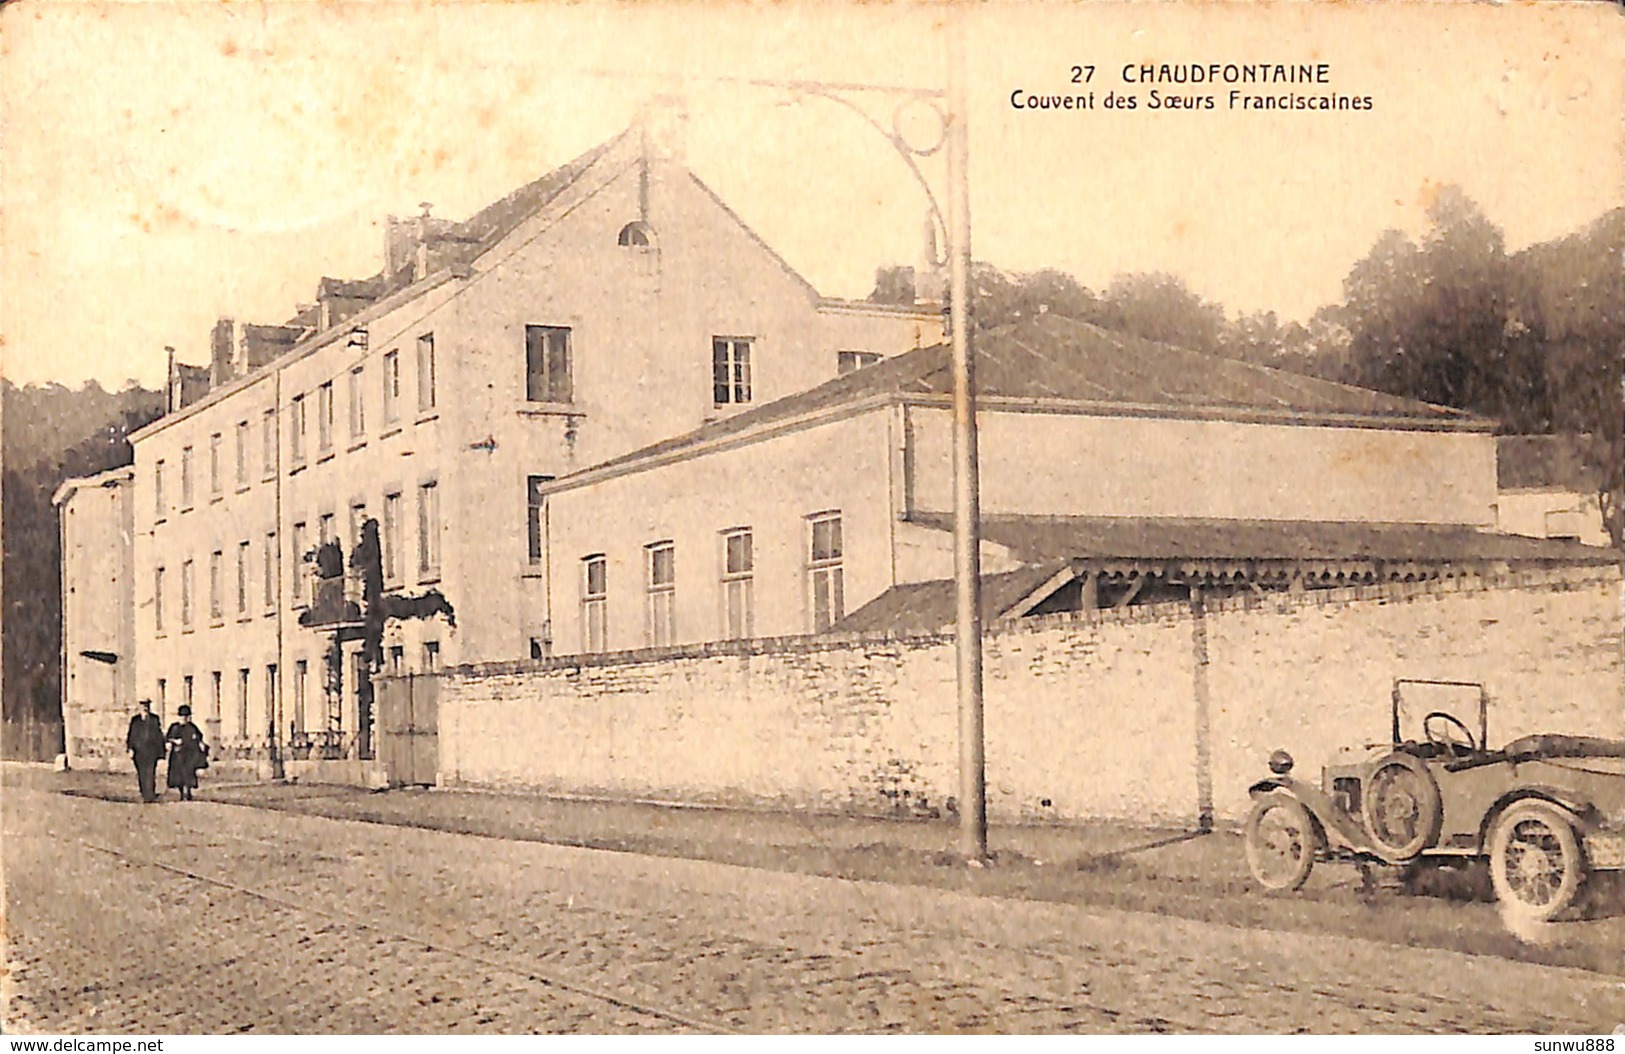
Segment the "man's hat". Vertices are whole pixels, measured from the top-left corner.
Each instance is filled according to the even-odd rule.
[[[191,709],[188,705],[183,705],[177,709],[178,716],[186,717],[191,715]]]

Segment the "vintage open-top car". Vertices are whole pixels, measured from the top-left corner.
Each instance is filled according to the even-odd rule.
[[[1404,678],[1393,682],[1391,743],[1370,747],[1366,757],[1324,767],[1319,785],[1292,776],[1293,759],[1281,749],[1270,756],[1271,776],[1250,786],[1254,805],[1243,832],[1249,870],[1267,891],[1301,888],[1318,859],[1417,866],[1449,859],[1486,858],[1496,898],[1521,917],[1544,921],[1572,905],[1590,871],[1625,868],[1625,741],[1566,735],[1525,735],[1495,750],[1488,749],[1488,693],[1477,683]],[[1406,688],[1413,694],[1442,693],[1455,705],[1426,712],[1413,739],[1403,736]],[[1463,695],[1476,696],[1477,736],[1455,711],[1471,711]]]

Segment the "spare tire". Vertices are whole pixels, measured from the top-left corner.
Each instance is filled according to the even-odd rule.
[[[1424,763],[1411,754],[1397,752],[1377,762],[1366,777],[1363,798],[1364,827],[1378,855],[1388,862],[1396,864],[1407,862],[1432,845],[1438,836],[1442,811],[1441,797],[1436,783]]]

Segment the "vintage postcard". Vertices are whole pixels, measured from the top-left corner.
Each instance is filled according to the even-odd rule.
[[[206,1034],[1515,1033],[1607,1052],[1625,1026],[1625,652],[1621,360],[1625,337],[1625,15],[1616,3],[73,3],[0,8],[4,322],[3,1027],[10,1034],[123,1036],[136,1052]]]

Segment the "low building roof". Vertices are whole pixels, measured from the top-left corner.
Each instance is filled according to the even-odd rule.
[[[134,465],[126,464],[86,477],[77,477],[65,479],[53,493],[52,502],[53,506],[60,506],[70,499],[76,492],[82,489],[106,487],[113,487],[134,480]]]
[[[1491,430],[1493,422],[1468,412],[1174,347],[1048,313],[975,336],[977,398],[992,407],[1002,400],[1091,410],[1105,414],[1187,416],[1235,416],[1283,421],[1329,419],[1378,427]],[[935,401],[952,395],[951,351],[944,343],[888,358],[803,391],[585,469],[583,473],[629,464],[822,411],[878,399]]]
[[[836,633],[886,632],[906,634],[939,632],[953,623],[956,616],[956,583],[952,578],[897,585],[838,621],[830,630]],[[987,623],[1000,619],[1069,566],[1067,561],[1054,561],[1043,564],[1027,566],[1012,571],[981,576],[980,608],[983,622]]]
[[[1435,524],[1062,516],[989,515],[982,518],[982,538],[1007,548],[1015,558],[1032,563],[1071,559],[1254,561],[1501,562],[1610,563],[1620,560],[1617,551],[1564,539],[1544,539],[1492,532],[1463,525]],[[953,530],[950,513],[911,514],[910,522],[946,532]]]

